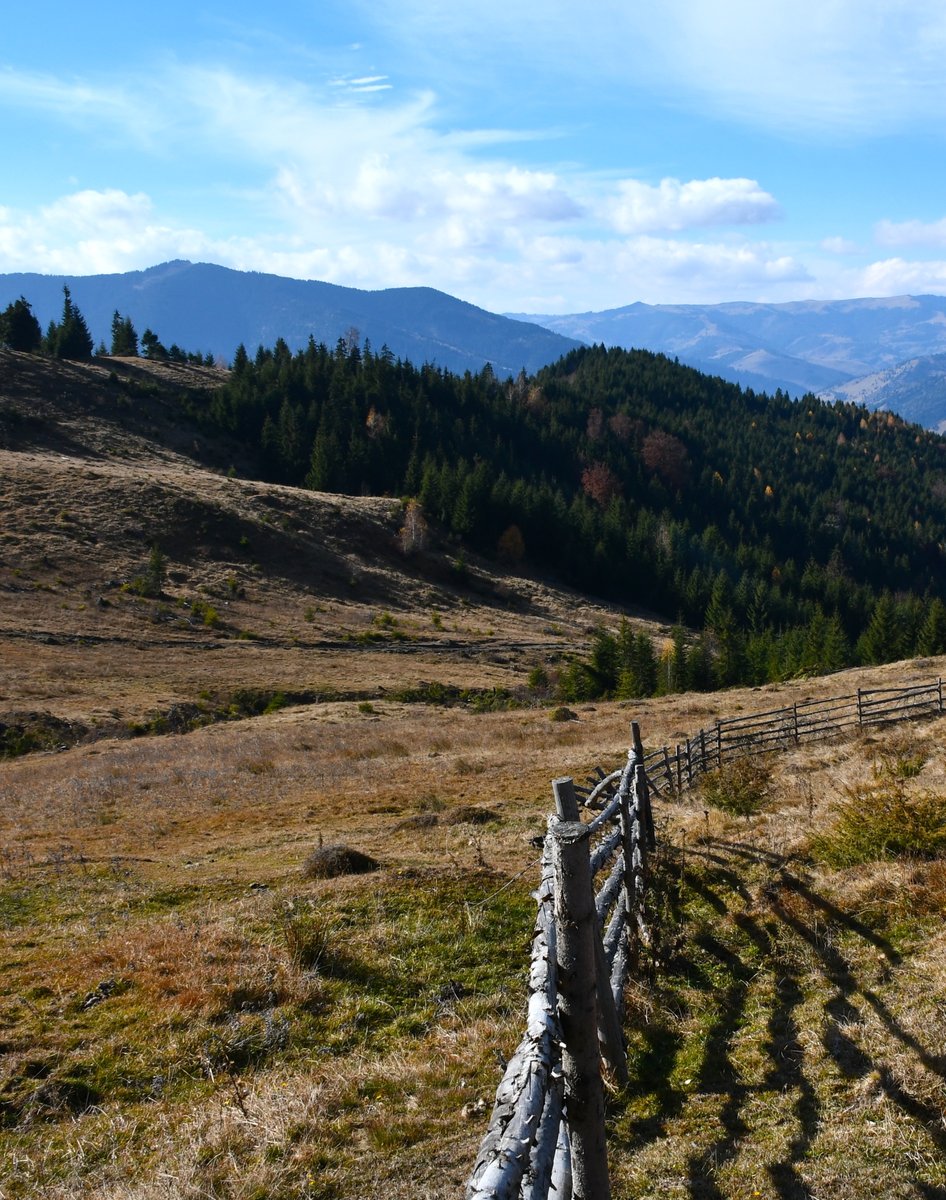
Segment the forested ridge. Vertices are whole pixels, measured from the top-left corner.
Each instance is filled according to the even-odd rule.
[[[349,338],[332,348],[314,342],[294,356],[282,342],[251,357],[239,348],[230,379],[208,403],[194,399],[188,411],[208,432],[223,431],[256,450],[261,477],[320,490],[416,497],[426,516],[476,550],[552,570],[574,586],[628,605],[643,606],[702,633],[649,653],[632,638],[601,635],[592,666],[572,679],[572,692],[643,692],[669,687],[755,682],[913,654],[946,652],[946,442],[941,436],[853,404],[763,396],[686,368],[660,354],[593,347],[576,351],[536,375],[502,382],[488,369],[459,377],[429,365],[417,367]]]
[[[354,331],[331,348],[315,341],[294,354],[282,339],[251,357],[239,346],[227,381],[213,393],[183,393],[180,408],[208,434],[235,438],[262,479],[332,492],[413,497],[416,511],[473,550],[552,572],[578,589],[661,615],[681,628],[660,648],[626,629],[598,635],[590,664],[579,664],[561,681],[565,695],[627,694],[765,681],[946,650],[946,439],[923,428],[849,402],[757,394],[646,351],[582,347],[534,375],[503,381],[489,368],[460,376],[429,364],[418,367],[361,342]],[[32,350],[44,344],[23,300],[5,312],[6,341],[27,317]],[[49,328],[46,352],[62,353],[66,323],[82,319],[66,291],[62,326]],[[137,353],[135,330],[115,312],[112,354]],[[146,357],[169,356],[150,329],[143,339]]]

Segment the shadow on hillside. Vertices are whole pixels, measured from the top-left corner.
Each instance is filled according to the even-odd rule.
[[[655,1009],[682,1015],[691,1038],[701,1038],[699,1063],[685,1090],[672,1086],[676,1069],[687,1057],[687,1041],[678,1022],[657,1020],[646,1034],[647,1050],[638,1056],[632,1091],[649,1097],[655,1114],[632,1123],[622,1149],[631,1154],[650,1144],[658,1150],[662,1139],[689,1135],[691,1147],[681,1165],[692,1200],[724,1200],[726,1166],[770,1143],[769,1158],[760,1163],[760,1194],[773,1194],[781,1200],[812,1200],[814,1193],[802,1174],[826,1117],[813,1072],[811,999],[821,994],[821,1042],[827,1061],[855,1094],[886,1101],[918,1127],[940,1155],[946,1150],[942,1111],[933,1101],[914,1094],[884,1056],[857,1035],[869,1008],[894,1042],[893,1053],[906,1053],[940,1079],[946,1079],[946,1055],[928,1046],[907,1029],[838,946],[842,935],[870,946],[884,981],[903,964],[902,955],[879,930],[824,896],[790,870],[782,856],[744,844],[715,841],[687,851],[686,863],[673,868],[665,918],[676,939],[655,985]],[[763,868],[769,877],[753,889],[739,863]],[[909,1179],[917,1195],[946,1200],[946,1191]],[[769,1008],[760,1018],[758,1003],[762,995]],[[698,900],[697,911],[687,907],[687,897]],[[771,1105],[773,1121],[761,1116]]]

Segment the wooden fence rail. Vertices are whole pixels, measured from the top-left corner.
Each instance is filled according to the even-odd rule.
[[[783,750],[807,741],[824,739],[853,729],[934,715],[946,711],[942,678],[931,682],[902,688],[860,689],[855,693],[831,698],[801,701],[782,708],[722,719],[672,749],[665,747],[649,752],[643,759],[652,790],[659,793],[681,793],[695,784],[701,775],[749,753]]]
[[[638,948],[651,939],[646,909],[646,858],[655,844],[649,791],[638,727],[632,726],[633,743],[625,767],[608,775],[600,771],[581,795],[593,818],[582,822],[577,789],[569,777],[553,782],[556,813],[550,817],[543,847],[541,880],[536,896],[538,907],[531,954],[526,1032],[505,1070],[466,1193],[469,1200],[544,1200],[548,1197],[609,1197],[601,1060],[620,1083],[628,1078],[622,1026],[624,991]]]
[[[647,878],[648,856],[656,848],[651,794],[680,794],[705,774],[744,754],[781,749],[853,729],[944,712],[942,679],[906,688],[871,689],[831,699],[803,701],[783,708],[721,720],[681,744],[644,753],[638,724],[632,723],[632,743],[625,766],[607,774],[600,766],[583,787],[567,777],[553,782],[556,812],[548,818],[530,963],[525,1035],[506,1067],[466,1192],[467,1200],[609,1200],[602,1061],[620,1084],[628,1079],[622,1024],[624,989],[636,960],[651,941]]]

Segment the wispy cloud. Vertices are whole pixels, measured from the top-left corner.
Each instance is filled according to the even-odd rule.
[[[373,75],[354,78],[348,77],[330,79],[329,83],[330,87],[358,94],[365,94],[390,90],[393,86],[386,75]]]
[[[17,70],[9,67],[0,67],[0,103],[7,108],[42,112],[53,116],[68,126],[91,128],[119,128],[129,139],[139,142],[147,141],[164,121],[160,115],[160,105],[143,97],[144,88],[118,83],[107,84],[77,77],[63,78],[37,72]]]
[[[853,133],[864,136],[897,129],[907,122],[937,123],[946,116],[946,9],[936,0],[769,0],[764,6],[753,0],[663,0],[660,5],[627,4],[624,0],[597,0],[577,17],[568,0],[546,0],[539,21],[532,0],[481,0],[475,5],[442,5],[439,0],[356,0],[398,43],[401,54],[418,62],[435,78],[439,58],[445,72],[499,76],[525,61],[535,86],[565,87],[565,81],[627,92],[643,88],[658,89],[679,108],[698,107],[747,125],[822,137]],[[490,29],[490,53],[483,55],[481,32]]]

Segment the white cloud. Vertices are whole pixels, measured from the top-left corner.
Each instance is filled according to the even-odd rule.
[[[879,222],[875,228],[875,237],[879,245],[892,246],[918,246],[939,247],[946,246],[946,217],[934,222],[925,222],[914,220],[898,223],[887,220]]]
[[[686,229],[718,225],[740,225],[764,222],[780,217],[780,209],[775,199],[754,180],[741,178],[731,179],[712,178],[681,183],[678,179],[665,178],[656,187],[636,180],[625,180],[618,183],[617,196],[607,204],[606,211],[614,227],[622,233],[677,232]]]
[[[104,191],[84,190],[62,198],[31,213],[19,212],[10,208],[0,210],[0,256],[7,271],[39,271],[45,273],[91,274],[116,272],[140,268],[170,258],[200,256],[210,240],[196,230],[173,227],[156,219],[149,198],[142,194],[131,195],[115,189]]]
[[[946,261],[909,261],[899,258],[892,258],[870,264],[859,273],[860,283],[858,291],[852,294],[864,296],[885,296],[929,294],[941,294],[946,292]]]
[[[84,189],[30,213],[0,208],[0,255],[6,269],[74,274],[105,273],[137,269],[177,257],[369,288],[418,285],[434,286],[492,309],[608,307],[639,299],[654,301],[716,299],[720,290],[733,297],[755,294],[760,288],[776,289],[806,278],[804,268],[790,256],[762,244],[691,243],[668,238],[643,237],[620,239],[587,231],[549,232],[547,223],[486,220],[483,212],[449,212],[431,226],[421,222],[409,232],[383,221],[375,227],[356,222],[344,237],[339,224],[330,226],[331,237],[322,230],[284,230],[266,235],[218,237],[161,219],[147,195]],[[518,203],[517,187],[531,204],[534,181],[486,178],[477,182],[488,201],[498,192],[502,203]]]

